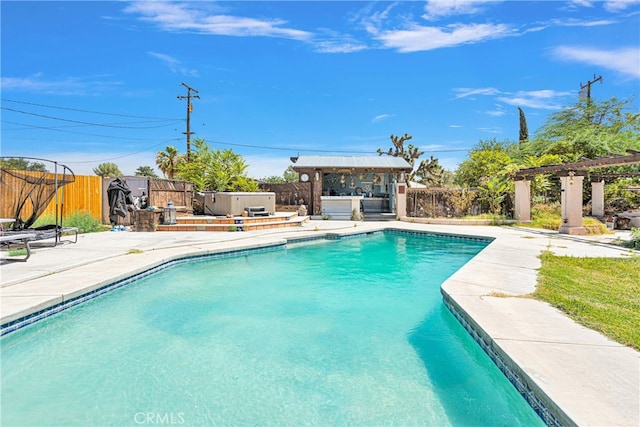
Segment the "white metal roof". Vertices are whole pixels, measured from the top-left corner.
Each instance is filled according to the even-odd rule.
[[[412,170],[411,166],[404,158],[389,156],[299,156],[293,165],[293,169],[314,168],[321,169],[334,168],[339,169],[356,168],[360,169],[364,168],[387,169]]]

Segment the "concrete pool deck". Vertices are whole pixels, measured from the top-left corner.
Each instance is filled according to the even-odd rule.
[[[546,249],[560,255],[599,257],[627,257],[632,255],[628,250],[608,244],[613,236],[595,238],[558,235],[553,232],[511,227],[433,225],[405,222],[311,221],[298,228],[232,233],[189,232],[153,233],[109,232],[79,235],[77,244],[65,244],[52,248],[35,248],[27,263],[0,262],[0,306],[2,325],[179,257],[233,250],[247,249],[282,243],[289,239],[319,236],[326,233],[360,233],[390,228],[429,232],[492,237],[495,241],[443,283],[442,290],[446,301],[462,314],[494,352],[500,355],[531,389],[541,396],[544,403],[562,424],[611,426],[615,425],[640,426],[640,352],[608,340],[598,333],[578,325],[547,304],[528,298],[517,298],[533,291],[536,283],[536,271],[540,265],[539,254]]]

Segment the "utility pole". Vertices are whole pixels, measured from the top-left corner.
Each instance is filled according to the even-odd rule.
[[[187,162],[190,162],[190,135],[195,132],[190,132],[190,114],[193,110],[191,99],[194,98],[200,99],[199,95],[197,90],[193,88],[182,82],[181,85],[187,87],[187,95],[178,95],[177,98],[180,99],[187,99],[187,105],[186,128],[186,132],[182,133],[187,135],[186,136],[187,158]]]
[[[581,82],[580,85],[580,100],[585,99],[584,93],[586,88],[586,99],[587,103],[590,103],[591,95],[591,85],[596,82],[600,81],[602,85],[603,79],[601,75],[596,78],[595,73],[594,75],[594,79],[590,81],[588,81],[584,86]]]

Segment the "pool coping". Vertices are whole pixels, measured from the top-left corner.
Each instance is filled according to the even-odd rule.
[[[20,317],[73,300],[115,282],[184,257],[203,256],[282,245],[295,240],[326,238],[397,229],[413,232],[468,236],[493,239],[489,246],[447,280],[441,288],[445,303],[486,352],[509,378],[508,370],[518,375],[510,379],[518,389],[518,383],[528,385],[523,395],[533,395],[544,408],[538,412],[548,424],[573,425],[640,425],[640,391],[638,352],[610,341],[599,334],[575,324],[544,303],[529,299],[494,296],[495,291],[517,297],[533,291],[540,251],[551,248],[559,254],[588,254],[597,252],[597,256],[624,256],[628,251],[577,239],[568,239],[548,233],[539,237],[527,230],[498,227],[434,226],[402,222],[363,224],[356,227],[345,221],[343,226],[332,229],[322,222],[312,222],[305,229],[278,233],[256,233],[242,240],[198,241],[194,244],[175,245],[128,256],[134,261],[125,266],[113,263],[128,255],[122,253],[47,274],[12,282],[0,289],[3,325]],[[8,311],[7,299],[19,304]],[[539,332],[525,328],[526,324],[539,326]],[[561,331],[556,331],[550,322],[560,324]],[[64,280],[80,281],[72,286]],[[545,412],[553,416],[544,418]]]

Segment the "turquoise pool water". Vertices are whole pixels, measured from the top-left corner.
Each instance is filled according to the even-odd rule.
[[[362,237],[295,244],[284,248],[221,259],[195,261],[173,266],[2,338],[2,425],[214,425],[478,425],[487,426],[542,425],[541,420],[443,305],[439,285],[485,246],[486,242],[391,233],[378,233]]]

